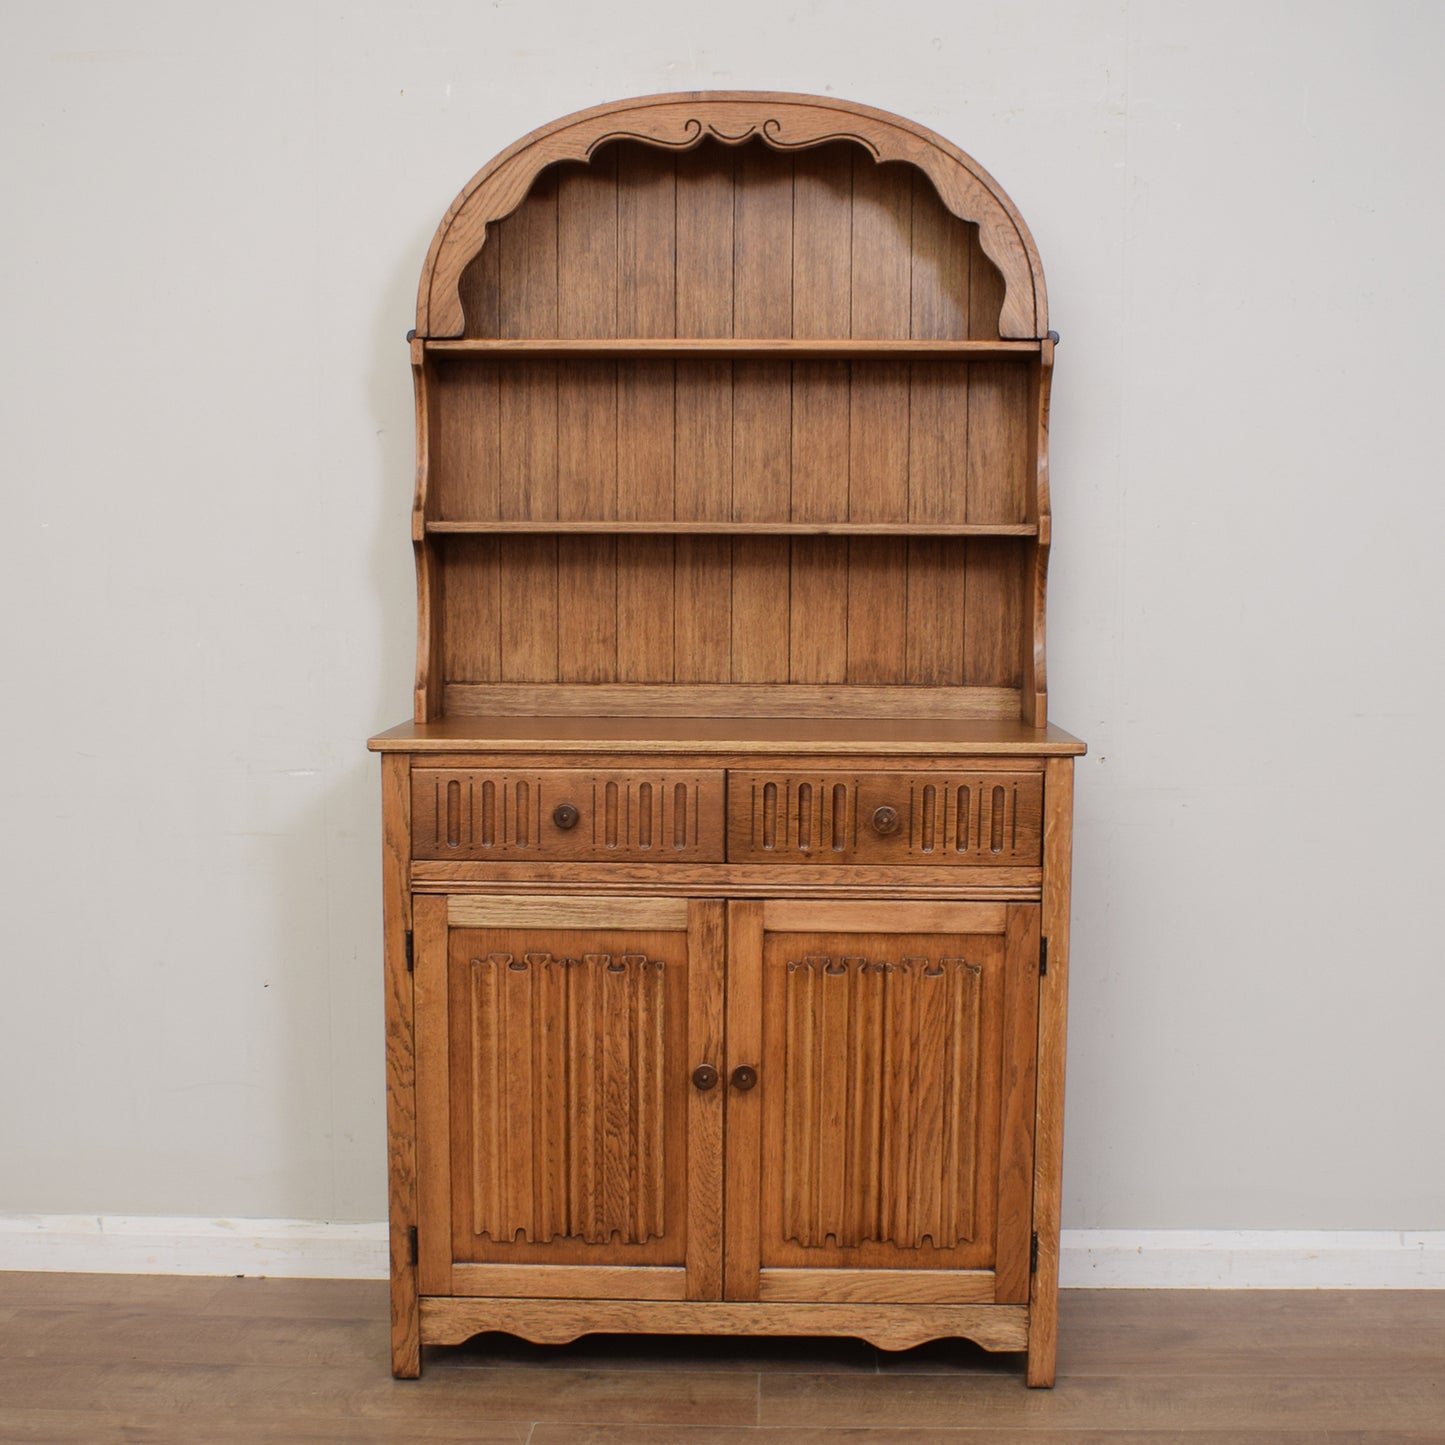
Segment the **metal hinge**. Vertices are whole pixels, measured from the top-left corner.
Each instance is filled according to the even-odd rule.
[[[1031,1234],[1030,1257],[1030,1275],[1037,1273],[1039,1254],[1039,1235],[1035,1232]]]
[[[1047,937],[1041,937],[1039,949],[1039,973],[1041,977],[1047,975],[1048,969],[1048,941]]]
[[[413,1225],[408,1228],[408,1243],[409,1263],[414,1266],[418,1263],[419,1254],[418,1239],[418,1228]]]
[[[414,972],[414,936],[412,930],[407,930],[404,935],[405,941],[405,954],[406,966],[409,973]]]

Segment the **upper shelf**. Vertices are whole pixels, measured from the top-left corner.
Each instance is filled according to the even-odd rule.
[[[803,522],[781,521],[756,522],[689,520],[505,520],[426,520],[424,534],[494,535],[499,534],[612,534],[812,536],[1039,537],[1039,525],[1023,522],[894,523],[882,522]]]
[[[527,339],[422,340],[425,354],[439,356],[467,356],[492,359],[717,357],[731,359],[823,360],[969,360],[1014,359],[1040,355],[1048,341],[851,339],[691,338]]]

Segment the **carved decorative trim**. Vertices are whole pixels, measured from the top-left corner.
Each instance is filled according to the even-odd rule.
[[[932,774],[818,774],[804,777],[733,772],[730,785],[730,857],[734,860],[843,863],[861,860],[962,865],[1027,866],[1041,861],[1043,784],[1039,774],[1007,773]],[[872,822],[876,810],[887,808],[897,815],[895,830],[880,834]]]
[[[913,1249],[926,1241],[943,1250],[974,1239],[976,1224],[978,1112],[981,1062],[982,966],[962,958],[904,958],[897,961],[815,954],[787,962],[786,992],[782,1226],[784,1237],[805,1246],[856,1246],[873,1240]]]
[[[692,861],[722,858],[723,811],[721,773],[708,776],[669,770],[646,773],[552,769],[530,771],[426,769],[413,773],[412,829],[414,854],[418,859],[478,861],[561,858],[644,861],[655,858]],[[575,810],[571,826],[559,826],[554,812],[560,804]]]
[[[819,135],[812,135],[800,140],[785,140],[782,136],[782,123],[774,118],[770,118],[762,124],[762,133],[768,144],[779,150],[795,150],[813,147],[836,141],[852,142],[861,146],[870,152],[876,160],[881,158],[881,153],[877,145],[866,136],[855,131],[840,131]]]
[[[837,131],[824,134],[810,134],[799,140],[784,139],[784,123],[772,115],[758,124],[750,124],[735,132],[725,131],[714,122],[705,122],[696,116],[690,116],[681,122],[681,134],[676,139],[659,134],[635,130],[618,130],[605,133],[589,143],[585,151],[589,157],[604,145],[623,140],[632,140],[670,150],[683,151],[693,149],[705,138],[712,137],[729,146],[737,146],[759,135],[772,147],[781,151],[794,151],[836,142],[849,142],[862,146],[877,160],[881,157],[878,146],[866,136],[854,131]]]
[[[999,330],[1002,338],[1041,338],[1047,333],[1047,302],[1042,266],[1028,229],[1007,195],[980,165],[946,140],[904,118],[880,110],[825,98],[767,93],[721,92],[649,97],[583,111],[531,133],[480,170],[452,204],[435,235],[420,279],[416,333],[429,339],[461,336],[465,322],[459,290],[462,273],[484,244],[488,227],[518,207],[541,170],[562,161],[588,161],[599,145],[624,138],[674,151],[690,150],[708,136],[733,146],[755,137],[777,150],[790,151],[841,140],[862,145],[875,160],[908,162],[926,173],[949,212],[978,226],[980,246],[1002,274],[1006,289]]]
[[[640,954],[584,953],[579,957],[542,949],[521,954],[491,953],[470,959],[470,1021],[473,1232],[497,1242],[545,1243],[560,1238],[640,1244],[663,1234],[665,1185],[663,1084],[666,962]]]

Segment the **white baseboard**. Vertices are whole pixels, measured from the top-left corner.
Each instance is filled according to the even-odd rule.
[[[1061,1282],[1064,1287],[1119,1288],[1445,1288],[1445,1232],[1329,1231],[1064,1230],[1062,1238]],[[382,1279],[388,1272],[384,1223],[334,1223],[303,1220],[45,1215],[0,1215],[0,1269],[88,1272]]]
[[[45,1271],[334,1278],[385,1278],[387,1274],[387,1231],[384,1223],[335,1223],[311,1220],[45,1215],[0,1215],[0,1269]]]
[[[1064,1230],[1061,1239],[1061,1286],[1066,1287],[1112,1288],[1339,1289],[1445,1289],[1445,1232],[1232,1230]]]

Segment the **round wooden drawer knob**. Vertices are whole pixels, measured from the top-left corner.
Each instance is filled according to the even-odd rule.
[[[891,835],[897,831],[901,821],[899,813],[895,808],[885,805],[877,808],[872,815],[871,822],[875,832],[882,836]]]
[[[569,830],[575,827],[580,817],[579,810],[572,804],[565,803],[557,806],[552,815],[554,824],[560,829]]]
[[[734,1069],[731,1078],[732,1085],[740,1091],[749,1091],[756,1085],[758,1078],[757,1071],[753,1066],[741,1065]]]
[[[705,1063],[697,1066],[692,1073],[692,1082],[699,1091],[707,1091],[713,1089],[719,1081],[719,1073],[715,1066]]]

